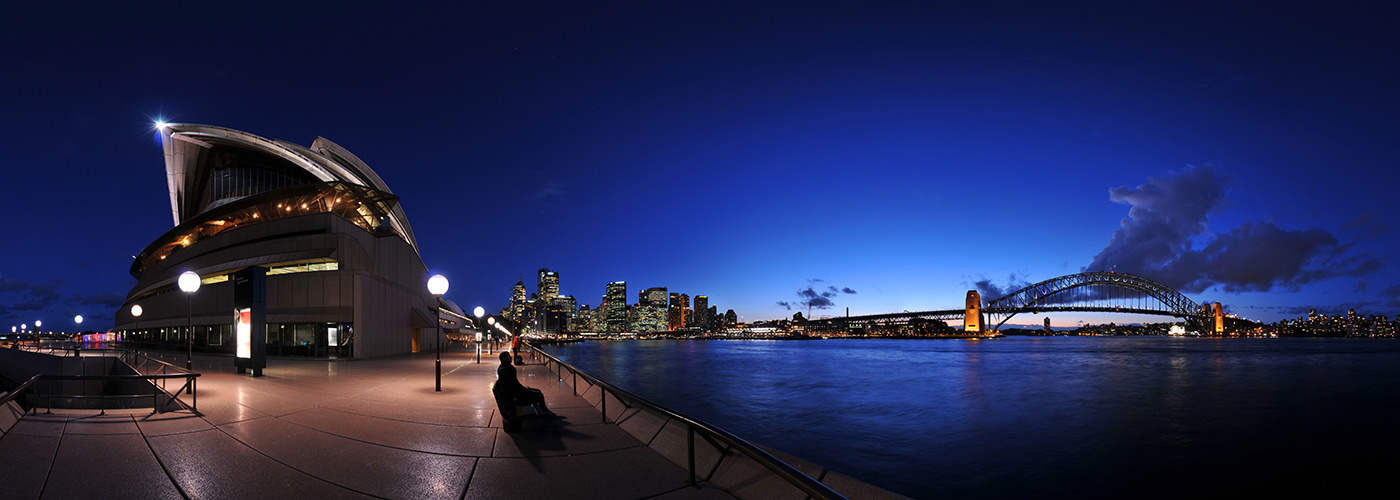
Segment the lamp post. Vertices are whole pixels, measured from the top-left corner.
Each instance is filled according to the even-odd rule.
[[[437,353],[436,360],[435,390],[441,392],[441,322],[438,311],[438,303],[444,293],[448,290],[449,284],[447,279],[441,275],[433,275],[427,282],[429,292],[435,296],[435,302],[433,306],[433,319],[436,324],[436,331],[435,344]]]
[[[187,358],[186,369],[192,371],[192,349],[193,341],[192,318],[192,296],[200,287],[200,278],[198,274],[192,271],[184,271],[178,278],[178,286],[187,296]]]
[[[77,331],[70,337],[70,341],[76,342],[75,347],[75,353],[79,353],[80,351],[82,339],[81,332],[81,324],[84,318],[80,315],[75,315],[74,320]]]
[[[482,323],[481,319],[485,312],[484,308],[481,306],[476,306],[473,310],[473,314],[476,318],[475,325],[477,325],[478,331],[480,331]]]
[[[139,318],[143,312],[143,308],[138,304],[133,304],[130,310],[133,317],[135,325],[134,328],[139,333]],[[122,341],[126,340],[124,335]]]
[[[480,339],[482,335],[479,329],[478,338],[478,363],[480,363],[481,348],[480,347]],[[488,326],[497,326],[496,322],[494,317],[488,317],[487,322]],[[490,335],[490,330],[489,327],[486,331],[486,335]]]
[[[34,326],[34,333],[37,335],[42,334],[41,330],[42,322],[41,320],[36,320]]]

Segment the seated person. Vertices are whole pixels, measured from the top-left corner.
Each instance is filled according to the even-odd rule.
[[[515,406],[528,406],[538,415],[551,417],[558,416],[548,409],[545,403],[543,395],[540,390],[524,386],[518,381],[516,371],[511,361],[511,356],[509,352],[502,352],[500,356],[501,364],[497,371],[499,377],[491,389],[502,412],[507,419],[518,419],[520,415],[515,415]]]

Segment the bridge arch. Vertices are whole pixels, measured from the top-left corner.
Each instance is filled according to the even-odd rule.
[[[1017,313],[1057,310],[1120,312],[1167,315],[1200,322],[1201,327],[1208,325],[1209,315],[1203,313],[1202,307],[1175,289],[1149,279],[1127,273],[1107,272],[1089,272],[1058,277],[1028,286],[1010,294],[987,303],[983,311],[989,315],[997,330]],[[1131,291],[1155,300],[1154,308],[1134,308],[1091,306],[1065,306],[1065,304],[1094,299],[1094,294],[1102,291],[1103,286]],[[1087,292],[1077,297],[1067,292],[1081,291]]]

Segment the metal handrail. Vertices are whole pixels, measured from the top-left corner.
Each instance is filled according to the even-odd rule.
[[[28,385],[36,380],[65,380],[88,381],[135,380],[142,379],[151,381],[153,391],[152,396],[152,413],[159,413],[159,394],[163,393],[172,401],[187,409],[197,412],[197,378],[201,373],[189,372],[180,374],[126,375],[52,375],[40,374],[33,377],[21,388],[36,391]],[[173,395],[164,389],[164,379],[185,378],[185,383]],[[104,402],[99,404],[101,413],[105,415],[105,400],[109,397],[102,387],[100,394],[95,397]],[[187,390],[192,398],[191,404],[186,404],[178,398]],[[46,413],[51,413],[53,394],[43,393],[45,400],[49,403]],[[113,395],[112,398],[144,398],[144,395]],[[78,399],[86,399],[94,397],[86,395],[64,395],[63,397]],[[4,400],[12,399],[22,392],[17,389]],[[156,385],[155,380],[162,380],[160,386]],[[30,409],[37,413],[37,407]]]
[[[626,399],[663,414],[688,426],[689,460],[691,483],[695,484],[693,433],[698,430],[710,438],[719,439],[781,477],[813,498],[824,500],[843,500],[847,498],[829,487],[745,440],[719,428],[694,418],[686,416],[600,380],[527,343],[528,348],[543,356],[549,361],[572,372],[575,377],[580,377],[603,390],[610,392],[620,400]],[[605,405],[606,393],[601,400]],[[605,406],[603,418],[607,419]],[[573,385],[577,391],[577,382]]]
[[[36,374],[28,380],[4,396],[0,398],[0,405],[3,405],[12,401],[34,384],[42,377]]]
[[[0,404],[16,399],[19,395],[27,391],[43,396],[49,404],[47,411],[51,412],[54,394],[42,393],[32,386],[40,380],[96,381],[135,380],[141,379],[149,381],[152,386],[152,412],[159,412],[159,395],[164,394],[169,400],[187,409],[197,412],[197,378],[201,374],[148,356],[136,350],[113,350],[117,351],[117,357],[138,373],[131,375],[70,375],[40,374],[36,375],[0,400]],[[77,399],[97,398],[103,402],[99,404],[101,413],[105,414],[106,407],[105,400],[109,398],[118,399],[122,398],[133,399],[149,397],[140,394],[107,395],[105,388],[101,386],[99,395],[66,395],[62,397]],[[173,394],[166,390],[166,381],[171,379],[185,379],[184,383]],[[160,373],[144,374],[141,369],[148,368],[153,362]],[[187,404],[178,398],[187,391],[191,397],[191,402]]]
[[[12,349],[36,353],[42,353],[46,351],[50,355],[56,355],[56,352],[63,351],[60,357],[76,356],[79,349],[72,346],[73,342],[50,342],[26,341],[16,341],[10,343],[9,347]]]

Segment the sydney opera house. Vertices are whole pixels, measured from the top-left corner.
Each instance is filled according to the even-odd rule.
[[[391,190],[368,165],[337,144],[318,136],[309,147],[221,127],[190,124],[161,124],[161,134],[174,228],[159,236],[136,256],[129,273],[138,280],[117,315],[116,328],[129,343],[186,348],[186,323],[193,325],[193,349],[197,352],[233,352],[234,313],[231,274],[253,265],[266,268],[266,351],[269,356],[372,357],[434,349],[438,300],[426,288],[427,272],[410,225]],[[199,274],[201,285],[193,294],[177,288],[177,277],[187,270]]]

